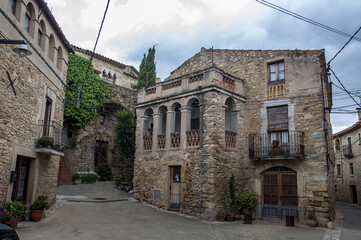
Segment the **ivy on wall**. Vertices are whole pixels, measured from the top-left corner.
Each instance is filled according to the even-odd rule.
[[[73,127],[82,127],[88,124],[93,119],[96,114],[96,109],[100,107],[110,96],[111,90],[110,84],[103,80],[95,73],[92,64],[89,70],[87,79],[85,79],[89,63],[90,60],[75,54],[70,54],[68,62],[67,81],[67,86],[73,87],[66,89],[65,97],[66,101],[64,112],[64,122]],[[78,93],[77,89],[81,85],[81,97],[78,105]]]

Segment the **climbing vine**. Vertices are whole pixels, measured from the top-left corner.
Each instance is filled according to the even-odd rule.
[[[86,73],[90,60],[75,54],[70,54],[69,56],[67,76],[67,84],[70,88],[66,89],[65,97],[64,122],[71,126],[78,127],[82,127],[88,124],[93,119],[96,114],[96,109],[100,107],[110,96],[111,91],[110,84],[103,80],[95,73],[92,64],[89,70],[88,75],[86,80]],[[78,98],[79,94],[78,87],[81,86],[81,97]]]

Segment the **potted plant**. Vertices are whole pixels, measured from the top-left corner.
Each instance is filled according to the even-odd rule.
[[[15,218],[14,225],[14,230],[17,226],[19,221],[25,217],[28,210],[27,209],[27,205],[21,202],[17,201],[6,201],[1,207],[2,209],[6,209],[7,211],[12,212]]]
[[[317,227],[318,223],[317,221],[317,217],[314,209],[312,212],[309,212],[307,217],[308,219],[308,223],[307,221],[308,226],[313,227]]]
[[[110,166],[108,164],[104,163],[105,164],[101,164],[96,171],[96,172],[100,177],[100,181],[106,181],[111,180],[112,172]]]
[[[258,197],[256,192],[245,191],[247,192],[242,192],[238,195],[237,200],[238,202],[237,207],[238,205],[239,209],[242,209],[242,213],[244,214],[244,223],[247,223],[252,224],[252,215],[251,211],[254,209],[255,209]]]
[[[230,196],[228,192],[225,196],[224,200],[226,209],[227,209],[226,218],[227,221],[233,221],[233,213],[231,211],[232,201]]]
[[[152,136],[153,130],[153,128],[148,128],[148,132],[146,134],[147,138],[148,137]]]
[[[0,223],[13,228],[14,230],[15,228],[15,218],[14,213],[11,212],[4,208],[0,208]]]
[[[36,198],[31,205],[30,218],[33,221],[40,221],[43,216],[44,210],[44,209],[49,207],[49,205],[47,201],[48,197],[41,195]]]
[[[225,211],[222,210],[218,212],[218,215],[219,221],[224,222],[224,220],[226,215]]]
[[[53,145],[54,141],[54,139],[52,137],[44,136],[42,137],[37,140],[38,146],[43,147],[49,147],[49,148]]]
[[[281,148],[279,146],[279,140],[273,140],[272,143],[272,152],[273,156],[275,156],[280,155],[281,151]]]

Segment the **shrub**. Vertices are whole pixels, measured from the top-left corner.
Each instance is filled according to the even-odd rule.
[[[14,228],[15,226],[15,217],[14,213],[11,212],[4,208],[0,208],[0,223],[8,226]]]
[[[256,192],[255,192],[245,191],[247,192],[242,192],[238,195],[237,200],[237,205],[239,209],[243,208],[247,208],[250,210],[254,209],[256,205],[258,197]]]
[[[81,179],[80,178],[80,175],[77,173],[75,173],[72,177],[72,181],[73,185],[75,185],[77,180]]]
[[[314,209],[312,212],[309,212],[307,218],[310,220],[316,221],[317,219],[317,217]]]
[[[101,164],[96,171],[99,176],[103,179],[106,178],[110,178],[112,174],[112,173],[111,169],[109,165],[105,163],[106,164]]]
[[[54,139],[52,137],[44,136],[40,138],[39,138],[37,142],[39,146],[52,146],[54,142]]]
[[[37,197],[31,205],[31,210],[44,210],[44,209],[49,207],[49,205],[47,201],[48,199],[49,198],[43,195],[41,195]]]
[[[91,184],[96,182],[98,178],[96,175],[92,174],[87,174],[81,177],[81,181],[82,183]]]
[[[6,209],[8,211],[13,213],[15,217],[15,218],[19,219],[24,218],[28,210],[27,209],[27,205],[21,202],[17,201],[6,201],[1,207],[2,209]]]
[[[221,209],[218,213],[218,216],[221,217],[225,217],[226,216],[226,212],[222,210]]]

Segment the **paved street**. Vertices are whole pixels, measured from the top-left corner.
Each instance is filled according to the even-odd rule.
[[[344,215],[344,222],[343,229],[341,235],[341,239],[346,240],[348,239],[357,240],[361,239],[361,206],[353,204],[349,204],[343,203],[338,202],[336,206]]]
[[[240,222],[206,222],[196,219],[165,211],[134,201],[130,195],[118,190],[113,187],[113,182],[101,182],[90,185],[62,186],[58,188],[58,195],[67,196],[67,200],[58,200],[57,204],[60,208],[38,223],[26,222],[21,222],[19,232],[21,240],[40,240],[75,239],[79,240],[100,239],[185,239],[258,239],[290,239],[295,240],[300,239],[304,240],[325,239],[326,228],[310,228],[306,226],[285,227],[283,222],[256,220],[253,225],[245,225]],[[346,239],[358,239],[356,238],[342,238]],[[96,198],[104,200],[94,200]]]

